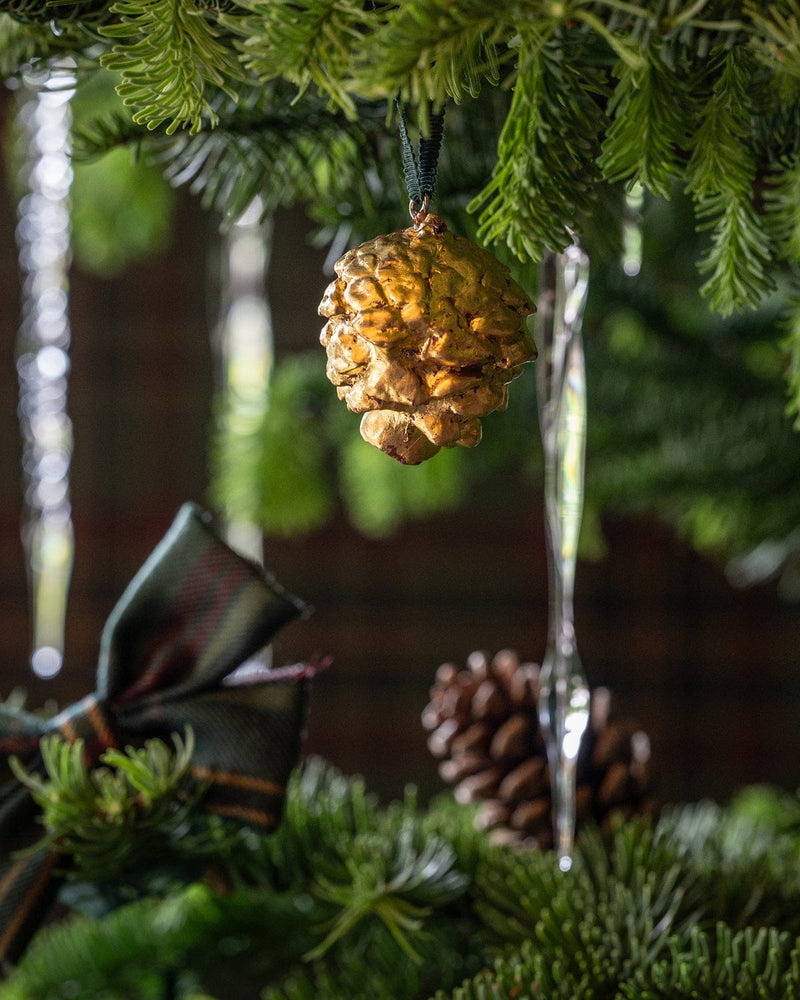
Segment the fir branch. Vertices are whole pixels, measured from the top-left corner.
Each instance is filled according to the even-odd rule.
[[[698,928],[693,929],[688,942],[677,939],[671,942],[669,957],[641,969],[631,981],[622,985],[620,997],[630,1000],[688,1000],[700,996],[705,1000],[761,1000],[767,996],[772,1000],[790,1000],[795,997],[800,986],[800,950],[789,935],[780,933],[775,928],[745,929],[735,933],[724,924],[717,924],[713,934]]]
[[[59,30],[50,32],[51,35],[58,35],[68,24],[89,26],[108,20],[110,16],[109,6],[106,0],[0,0],[0,9],[25,24],[38,24],[49,28],[56,24]]]
[[[710,273],[710,277],[702,287],[702,293],[708,296],[712,307],[722,315],[729,315],[733,310],[755,306],[765,294],[776,287],[775,279],[767,269],[771,263],[770,246],[759,217],[753,207],[750,195],[720,194],[703,200],[700,218],[706,218],[706,226],[713,226],[711,250],[699,264],[701,273]]]
[[[194,743],[190,729],[184,740],[173,734],[174,751],[159,740],[148,740],[142,748],[109,749],[100,756],[101,766],[90,771],[85,761],[83,740],[71,744],[56,734],[42,739],[41,746],[44,774],[26,771],[19,759],[10,760],[13,773],[29,790],[42,811],[45,838],[33,848],[45,847],[57,851],[73,862],[75,878],[111,879],[133,869],[143,856],[151,858],[166,849],[180,854],[184,848],[194,856],[203,853],[202,839],[192,838],[180,844],[199,793],[190,793],[187,786]],[[219,839],[212,836],[205,849],[216,851]]]
[[[794,1000],[800,989],[800,944],[796,939],[800,806],[794,797],[753,789],[724,808],[707,803],[671,809],[654,826],[642,820],[620,822],[606,834],[584,827],[570,873],[559,872],[553,852],[520,852],[491,848],[472,827],[473,813],[440,801],[421,817],[413,794],[387,808],[379,807],[360,779],[346,777],[316,758],[290,780],[283,825],[271,837],[247,831],[256,882],[220,896],[198,883],[173,888],[167,896],[127,904],[100,919],[73,918],[41,931],[11,978],[0,986],[0,1000],[35,1000],[60,993],[64,982],[80,996],[124,996],[132,1000],[152,1000],[172,983],[180,994],[260,995],[266,1000],[308,1000],[368,996],[377,1000],[414,1000],[435,994],[436,1000],[516,1000],[523,996],[573,1000]],[[319,958],[320,923],[327,918],[335,935]],[[231,849],[230,862],[240,862],[245,839]],[[459,873],[451,861],[472,858]],[[420,961],[409,961],[409,947]]]
[[[0,77],[9,77],[18,72],[21,66],[49,54],[51,34],[44,28],[29,26],[13,18],[7,13],[0,13]]]
[[[489,242],[504,241],[516,256],[539,261],[547,249],[563,249],[571,240],[570,228],[579,226],[579,220],[591,210],[598,176],[596,161],[604,118],[597,98],[604,93],[603,79],[587,67],[578,70],[585,33],[571,29],[548,36],[532,26],[521,31],[518,70],[511,107],[498,142],[498,161],[491,181],[468,208],[479,213],[479,237]]]
[[[274,369],[262,404],[246,415],[238,411],[236,398],[223,396],[217,400],[210,461],[212,473],[212,495],[217,506],[230,516],[258,524],[272,535],[288,535],[311,530],[324,524],[333,512],[335,491],[327,459],[327,435],[320,435],[320,428],[338,424],[338,405],[319,376],[319,366],[312,368],[301,359],[287,358]]]
[[[257,967],[262,977],[279,974],[286,966],[298,961],[309,919],[315,919],[308,900],[255,890],[240,889],[227,896],[218,896],[206,885],[191,882],[163,899],[151,897],[123,906],[99,921],[73,917],[41,932],[0,992],[1,1000],[41,1000],[45,997],[63,996],[62,986],[68,982],[80,997],[123,996],[131,1000],[148,1000],[165,995],[165,981],[183,980],[184,987],[197,986],[197,970],[221,970],[224,981],[230,982],[232,957],[239,973],[250,964]]]
[[[304,889],[310,880],[320,874],[332,880],[347,879],[347,869],[340,854],[354,837],[374,829],[378,822],[379,807],[376,797],[367,792],[363,778],[346,777],[319,757],[310,757],[301,770],[293,772],[287,787],[281,824],[272,836],[255,844],[256,852],[238,873],[239,878],[258,880],[261,884],[273,882],[279,889]]]
[[[307,101],[302,108],[287,109],[281,99],[283,91],[271,89],[241,93],[235,102],[219,101],[215,113],[218,123],[215,129],[194,135],[183,133],[163,139],[154,147],[168,179],[175,185],[189,184],[191,190],[200,194],[203,208],[216,210],[231,222],[239,216],[256,196],[260,197],[265,215],[278,206],[315,198],[321,193],[358,187],[358,180],[369,161],[370,154],[361,125],[325,111],[316,103]]]
[[[308,893],[326,920],[317,922],[305,958],[318,960],[334,946],[339,954],[362,923],[382,923],[399,949],[415,961],[419,959],[428,930],[426,918],[465,894],[469,878],[456,868],[456,854],[443,838],[422,827],[413,794],[391,809],[380,810],[374,797],[368,796],[362,779],[344,777],[322,760],[312,757],[289,781],[281,826],[271,837],[261,839],[243,867],[241,859],[231,858],[236,879],[271,885],[278,891]]]
[[[596,990],[610,989],[666,951],[670,936],[692,926],[703,909],[698,879],[682,862],[681,853],[654,832],[647,823],[618,824],[610,845],[606,845],[595,831],[585,829],[577,846],[573,869],[567,878],[557,868],[553,855],[535,853],[525,859],[494,857],[478,871],[476,908],[491,939],[525,947],[527,941],[535,941],[543,959],[531,957],[536,971],[531,972],[545,995],[571,996],[581,983],[591,982]]]
[[[606,180],[613,182],[624,181],[630,184],[638,183],[661,197],[669,198],[673,181],[680,175],[682,168],[682,153],[686,146],[692,96],[680,81],[667,72],[660,58],[658,48],[645,52],[645,59],[638,65],[622,62],[614,69],[619,81],[607,108],[611,123],[603,139],[599,165]]]
[[[109,8],[119,21],[102,27],[100,33],[114,41],[111,51],[100,56],[101,65],[120,74],[122,80],[117,90],[125,105],[134,108],[133,120],[152,130],[165,124],[168,136],[179,129],[188,129],[192,135],[205,126],[214,127],[218,120],[208,95],[220,90],[235,99],[234,82],[244,80],[244,74],[236,54],[226,42],[220,39],[220,32],[210,11],[199,9],[193,0],[118,0]]]
[[[700,265],[701,272],[712,272],[701,291],[710,297],[712,306],[724,315],[735,309],[755,305],[764,294],[776,285],[768,269],[771,262],[770,245],[762,223],[753,205],[753,186],[756,174],[756,165],[750,142],[753,92],[757,85],[753,75],[753,59],[745,49],[738,47],[724,53],[711,93],[701,114],[692,155],[686,168],[687,188],[695,198],[698,218],[713,232],[711,249]]]
[[[461,449],[449,449],[438,457],[436,463],[427,463],[414,467],[402,467],[375,448],[365,448],[359,433],[351,433],[340,441],[338,474],[341,493],[346,499],[348,517],[352,524],[366,536],[379,538],[389,536],[407,517],[422,518],[458,507],[468,496],[468,463]]]
[[[312,84],[319,94],[329,99],[331,107],[341,110],[350,118],[356,118],[356,105],[347,85],[354,50],[359,48],[365,32],[365,18],[371,17],[361,0],[272,0],[268,3],[250,0],[246,4],[252,15],[221,16],[220,22],[242,38],[238,43],[244,65],[262,84],[281,76],[298,88],[297,101]]]
[[[312,894],[321,901],[334,904],[337,911],[327,924],[325,938],[306,954],[307,959],[318,959],[347,934],[362,920],[372,915],[380,919],[404,953],[414,962],[421,962],[421,956],[412,942],[423,931],[425,917],[430,916],[434,907],[442,907],[464,893],[467,886],[467,879],[453,868],[455,856],[451,848],[438,838],[432,837],[419,849],[415,847],[415,831],[407,821],[401,828],[395,841],[387,841],[382,835],[363,835],[354,839],[345,862],[349,879],[337,882],[318,874],[311,887]]]
[[[429,104],[441,109],[449,98],[459,102],[468,96],[476,97],[484,81],[494,84],[499,83],[501,62],[508,57],[505,46],[514,33],[514,6],[508,3],[497,3],[490,8],[479,0],[412,0],[396,7],[377,30],[365,40],[355,64],[355,89],[366,96],[391,98],[396,95],[418,108],[423,131],[427,131],[426,118]]]
[[[659,834],[667,839],[683,855],[685,867],[693,872],[698,881],[707,917],[735,928],[773,926],[797,934],[800,929],[798,858],[800,849],[797,833],[797,801],[793,812],[784,806],[780,813],[764,793],[752,789],[749,795],[723,809],[711,803],[704,802],[668,810],[659,822]]]
[[[743,9],[755,28],[757,33],[753,40],[753,47],[763,61],[780,75],[784,74],[796,78],[800,77],[800,2],[796,0],[786,0],[781,4],[773,3],[765,4],[757,0],[744,0]]]
[[[106,6],[61,4],[32,5],[30,12],[25,4],[0,4],[0,77],[16,77],[32,66],[43,69],[47,60],[63,57],[73,59],[81,72],[93,72],[96,65],[96,48],[100,40],[96,29],[106,18]]]
[[[151,136],[145,127],[134,122],[128,112],[115,109],[104,114],[94,116],[90,120],[74,125],[72,135],[72,158],[77,163],[91,162],[115,150],[130,147],[137,154],[143,142]]]
[[[793,263],[800,263],[800,163],[785,156],[775,167],[767,179],[767,186],[764,194],[765,214],[764,221],[777,252],[783,259]]]

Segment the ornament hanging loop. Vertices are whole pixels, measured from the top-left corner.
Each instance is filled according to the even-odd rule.
[[[417,207],[416,201],[412,198],[409,202],[409,213],[412,219],[413,225],[418,225],[423,222],[429,213],[430,199],[430,195],[426,194],[422,197],[420,207]]]
[[[415,226],[423,221],[428,214],[430,202],[434,191],[438,166],[438,160],[443,138],[444,124],[444,110],[438,111],[431,110],[429,114],[429,134],[419,136],[418,152],[414,150],[409,136],[407,118],[398,98],[395,102],[398,115],[398,123],[401,146],[401,158],[404,180],[409,196],[409,211]]]

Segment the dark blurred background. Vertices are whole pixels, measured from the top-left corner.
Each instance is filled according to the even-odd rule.
[[[21,506],[14,350],[19,314],[19,285],[11,198],[0,197],[0,603],[1,696],[23,687],[30,707],[71,701],[90,690],[102,624],[124,587],[187,499],[208,502],[208,440],[212,417],[213,362],[209,331],[215,319],[215,281],[209,271],[217,238],[216,224],[189,195],[181,194],[169,247],[114,279],[99,279],[74,269],[71,280],[72,363],[69,404],[75,439],[71,481],[77,553],[69,600],[65,666],[55,681],[36,680],[28,668],[29,624],[24,559],[19,537]],[[428,795],[441,787],[419,720],[436,667],[448,659],[462,664],[473,649],[515,648],[524,658],[539,659],[544,652],[547,596],[541,496],[512,476],[501,491],[508,503],[407,524],[386,540],[363,538],[342,518],[304,538],[266,540],[266,564],[286,586],[315,606],[313,618],[288,627],[276,642],[276,660],[288,663],[318,654],[331,655],[335,663],[315,681],[307,745],[349,772],[361,772],[383,797],[398,795],[409,781]],[[591,684],[611,687],[619,713],[636,717],[650,735],[663,799],[725,798],[744,783],[768,781],[793,790],[800,782],[800,751],[797,607],[780,601],[771,585],[733,590],[720,567],[700,557],[664,527],[641,519],[605,518],[606,555],[578,566],[576,612],[580,651]],[[269,285],[278,354],[315,348],[320,327],[315,308],[330,277],[322,272],[324,254],[311,248],[301,212],[277,213]]]

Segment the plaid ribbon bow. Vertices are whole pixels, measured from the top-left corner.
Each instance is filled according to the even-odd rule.
[[[103,629],[95,691],[50,720],[0,707],[0,765],[10,754],[20,755],[28,768],[36,767],[41,736],[56,731],[72,742],[83,737],[89,759],[95,762],[104,749],[168,735],[191,726],[196,736],[191,773],[208,785],[200,807],[268,831],[278,823],[286,780],[298,758],[306,708],[306,678],[313,674],[313,667],[245,672],[228,680],[230,673],[266,644],[281,626],[307,611],[303,603],[225,545],[212,530],[209,516],[191,503],[182,507],[170,529],[123,594]],[[58,853],[47,849],[15,854],[41,837],[36,805],[27,789],[13,779],[0,788],[0,960],[16,961],[59,890]]]

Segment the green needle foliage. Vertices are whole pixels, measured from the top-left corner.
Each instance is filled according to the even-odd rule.
[[[270,836],[235,829],[217,853],[215,886],[175,877],[158,894],[123,904],[100,918],[74,915],[40,931],[16,970],[0,988],[0,1000],[195,998],[263,997],[267,1000],[362,1000],[477,1000],[526,997],[553,1000],[687,999],[790,1000],[800,987],[800,804],[796,796],[761,786],[746,789],[725,807],[709,803],[670,807],[659,820],[618,820],[611,830],[581,829],[570,872],[560,872],[553,852],[493,848],[473,824],[474,813],[445,796],[422,809],[411,789],[402,801],[381,805],[358,778],[348,778],[315,757],[291,777],[282,826]],[[132,769],[142,787],[155,787],[181,755],[164,747],[153,757],[138,757]],[[71,775],[75,764],[60,750],[54,772]]]
[[[158,739],[148,740],[142,748],[109,749],[101,755],[99,768],[88,768],[81,739],[72,744],[55,734],[42,740],[41,747],[44,773],[27,772],[16,758],[10,761],[12,772],[29,790],[42,811],[43,838],[35,847],[58,851],[71,861],[74,878],[90,877],[100,883],[135,873],[138,864],[152,865],[162,852],[173,858],[187,855],[194,857],[218,851],[219,841],[215,827],[198,837],[189,834],[188,824],[201,791],[192,788],[189,772],[194,745],[191,730],[184,739],[175,734],[172,750]]]
[[[116,40],[110,51],[102,56],[101,65],[120,74],[121,81],[117,89],[124,104],[137,109],[132,116],[135,122],[153,130],[164,124],[168,135],[180,128],[195,134],[204,126],[214,128],[219,121],[207,94],[220,91],[235,98],[234,82],[242,80],[244,75],[234,52],[219,39],[214,19],[192,4],[167,0],[144,3],[119,0],[108,8],[115,20],[99,29],[105,37]]]
[[[222,17],[223,24],[242,37],[238,45],[245,68],[262,83],[281,77],[295,85],[300,96],[312,85],[318,93],[328,98],[332,107],[341,110],[351,119],[357,116],[356,105],[346,85],[353,50],[357,48],[367,28],[365,6],[360,0],[305,0],[299,3],[282,0],[268,3],[248,0],[242,6],[252,11],[251,15]]]
[[[577,218],[588,215],[596,197],[597,165],[604,115],[597,102],[605,89],[603,74],[581,61],[585,54],[586,33],[564,30],[548,35],[543,29],[532,27],[519,32],[519,65],[510,109],[498,142],[498,160],[492,180],[469,207],[480,210],[480,238],[492,243],[504,241],[519,259],[540,260],[548,248],[562,249],[572,240],[569,231]]]
[[[9,72],[46,57],[73,54],[85,79],[103,65],[118,73],[119,104],[156,144],[172,134],[217,136],[203,155],[203,171],[172,172],[211,193],[206,202],[229,213],[239,209],[256,186],[271,190],[271,174],[263,165],[264,150],[296,146],[291,114],[302,124],[320,104],[340,113],[337,127],[349,137],[352,123],[367,121],[358,151],[374,153],[375,127],[397,95],[413,107],[424,132],[430,108],[449,105],[448,119],[479,113],[473,103],[486,89],[511,93],[502,118],[480,120],[495,154],[477,189],[461,188],[481,219],[481,239],[508,246],[520,259],[533,260],[588,231],[597,204],[615,183],[640,184],[652,194],[669,198],[677,182],[694,195],[697,225],[712,227],[712,244],[702,259],[710,305],[724,313],[758,304],[773,288],[773,263],[797,264],[795,243],[772,234],[769,191],[788,187],[797,156],[797,89],[800,82],[800,8],[796,0],[767,5],[704,0],[688,4],[650,0],[518,0],[487,6],[474,0],[414,0],[401,4],[306,0],[301,3],[230,0],[218,6],[195,0],[89,0],[71,5],[44,0],[3,0],[0,11],[10,29],[0,34],[0,63]],[[314,201],[335,207],[340,191],[332,169],[314,191]],[[264,115],[254,115],[249,95],[267,86],[270,96]],[[298,173],[286,198],[304,201],[309,191]],[[257,185],[243,168],[230,178],[231,158],[256,171]],[[310,162],[332,160],[317,147],[309,150]]]

